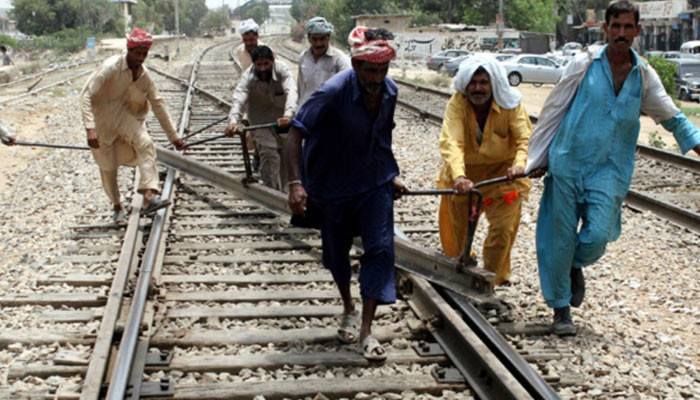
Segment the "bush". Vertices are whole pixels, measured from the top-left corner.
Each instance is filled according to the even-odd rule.
[[[661,57],[653,56],[648,59],[649,64],[655,69],[661,79],[661,80],[666,91],[671,97],[675,99],[678,94],[675,89],[675,67],[674,63],[667,60]]]
[[[87,38],[94,35],[94,33],[84,28],[79,28],[75,29],[66,29],[55,33],[34,38],[31,45],[32,49],[51,49],[56,51],[59,53],[71,53],[79,51],[85,47]]]
[[[16,49],[20,46],[18,41],[12,37],[5,35],[0,34],[0,43],[1,45],[5,45],[6,47]]]

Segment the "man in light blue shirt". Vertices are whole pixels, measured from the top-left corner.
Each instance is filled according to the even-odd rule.
[[[668,130],[672,132],[683,153],[693,149],[700,155],[700,133],[674,105],[670,106],[665,91],[646,90],[650,79],[655,86],[659,76],[630,48],[634,39],[640,32],[638,7],[627,1],[619,1],[610,5],[606,11],[604,29],[609,44],[593,55],[579,83],[575,95],[561,121],[549,148],[548,174],[545,178],[537,225],[537,249],[539,272],[543,294],[548,305],[554,309],[554,332],[559,335],[574,335],[577,331],[571,320],[570,306],[577,307],[581,305],[585,291],[582,267],[592,264],[604,254],[607,243],[619,238],[621,225],[621,205],[628,190],[633,171],[636,146],[640,128],[639,118],[641,109],[648,113],[656,106],[665,105],[665,112],[654,112],[665,117],[656,119]]]

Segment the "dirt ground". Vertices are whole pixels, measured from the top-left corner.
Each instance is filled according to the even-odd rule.
[[[49,116],[57,112],[57,108],[45,103],[41,103],[30,106],[5,106],[2,112],[2,122],[18,140],[29,142],[45,142],[48,131],[51,127],[48,121]],[[0,191],[4,190],[7,184],[8,176],[24,168],[34,159],[42,156],[45,152],[54,150],[42,148],[33,148],[22,146],[11,147],[0,145]]]

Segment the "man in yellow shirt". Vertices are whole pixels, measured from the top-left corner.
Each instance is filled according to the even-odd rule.
[[[156,152],[154,144],[147,131],[145,121],[147,113],[151,107],[171,143],[181,150],[185,143],[179,139],[163,100],[143,63],[152,44],[152,36],[140,28],[134,28],[127,40],[127,54],[111,56],[103,63],[88,80],[81,93],[81,109],[88,142],[95,160],[99,168],[103,187],[114,208],[113,218],[116,224],[127,221],[125,211],[121,203],[117,177],[118,167],[122,165],[138,166],[140,175],[138,192],[143,194],[144,201],[143,214],[148,215],[170,204],[168,200],[159,198],[159,181],[156,166]]]
[[[523,175],[527,159],[527,149],[531,128],[529,118],[521,102],[521,94],[509,86],[504,69],[494,58],[481,58],[466,61],[460,66],[454,81],[456,92],[449,101],[445,112],[440,139],[440,150],[444,163],[438,177],[438,187],[443,188],[452,188],[461,194],[467,193],[475,182],[506,175],[512,179]],[[496,274],[495,285],[507,284],[511,275],[510,254],[517,232],[521,214],[522,201],[527,197],[531,184],[526,178],[485,187],[481,190],[484,196],[484,211],[489,222],[489,231],[483,247],[484,267]],[[469,214],[466,196],[442,196],[439,212],[440,236],[444,253],[451,257],[459,257],[465,247]]]

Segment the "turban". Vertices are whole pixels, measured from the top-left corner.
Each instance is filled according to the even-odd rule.
[[[330,23],[323,17],[314,17],[307,22],[305,29],[308,34],[320,34],[324,35],[333,33],[335,27]]]
[[[356,26],[350,33],[348,37],[348,42],[351,47],[351,55],[352,59],[361,60],[379,64],[386,63],[392,60],[396,54],[396,50],[391,41],[393,37],[390,32],[383,30],[378,30],[370,29],[364,26]]]
[[[152,36],[146,31],[142,29],[138,28],[134,28],[131,32],[127,37],[127,48],[130,49],[138,47],[145,47],[150,49],[152,45],[153,41]]]
[[[243,21],[242,21],[239,26],[239,33],[242,35],[249,32],[253,32],[258,33],[259,27],[259,25],[252,19],[247,19]]]
[[[489,55],[478,54],[470,57],[461,62],[453,82],[454,89],[462,94],[466,94],[466,87],[471,81],[474,74],[480,66],[489,74],[494,101],[503,109],[512,109],[517,107],[520,103],[522,95],[519,91],[511,87],[507,79],[506,69],[493,57]]]

